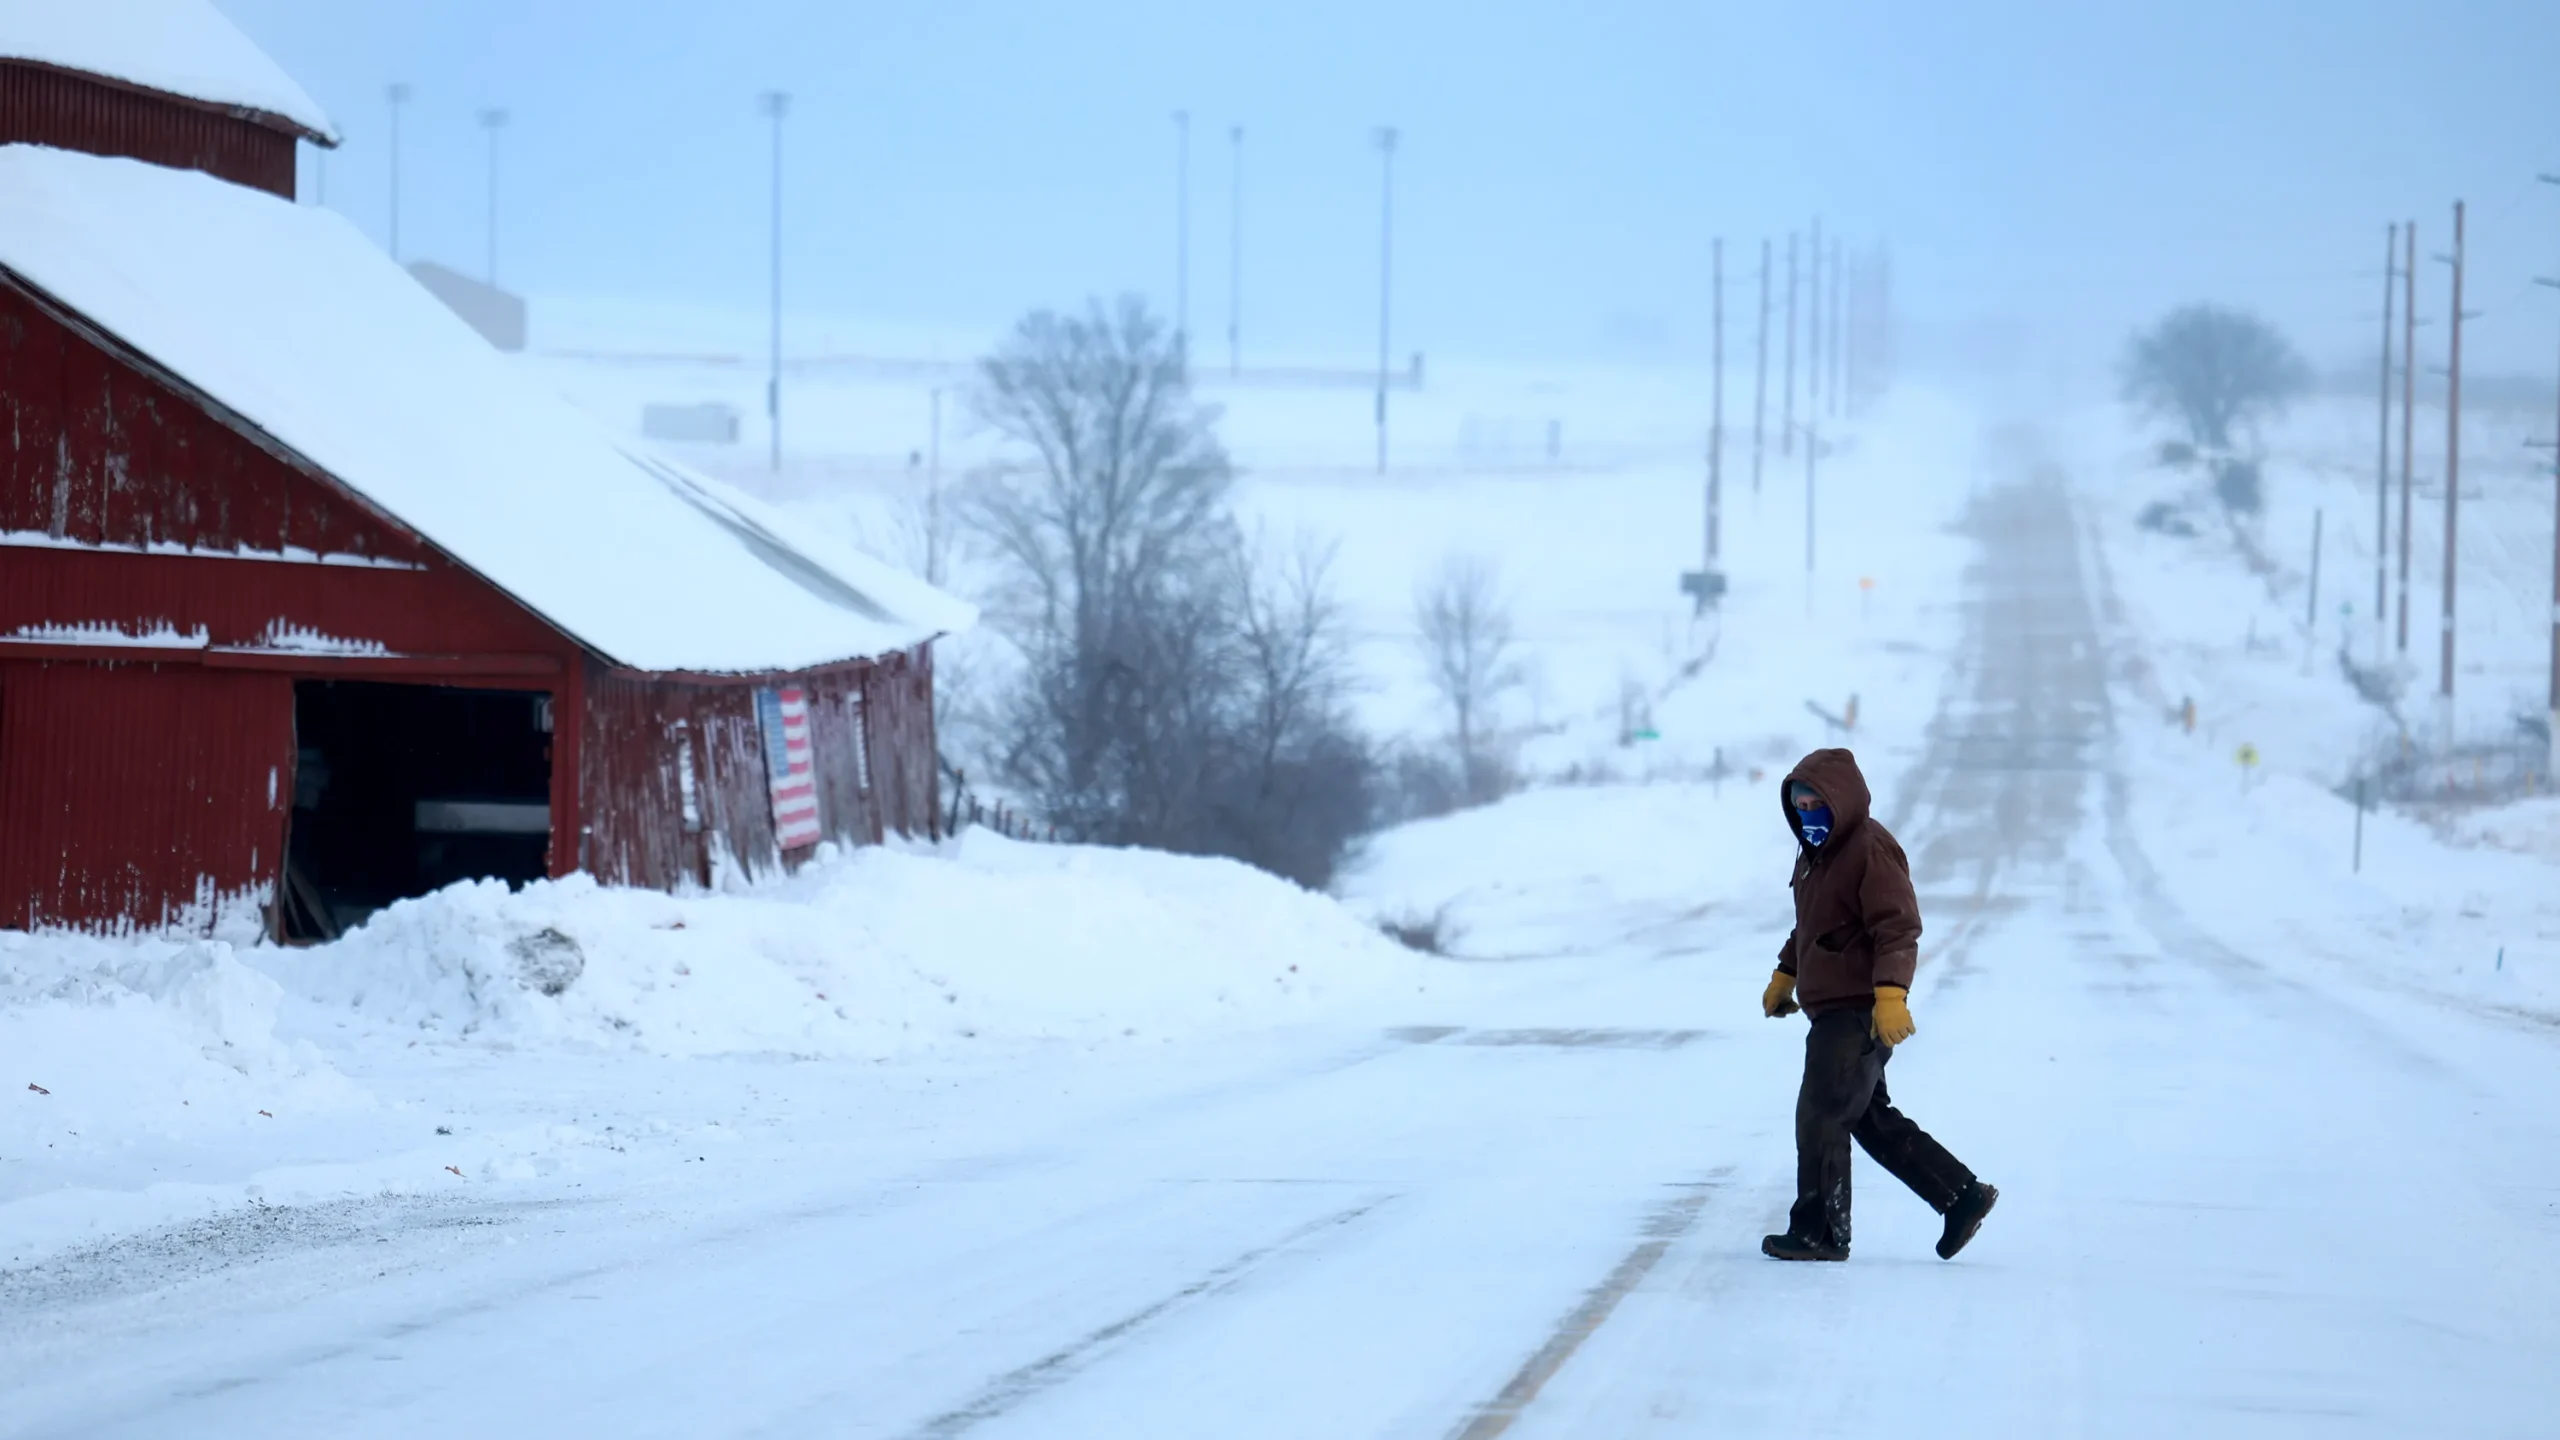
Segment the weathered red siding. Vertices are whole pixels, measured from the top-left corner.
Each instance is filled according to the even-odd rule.
[[[266,896],[280,870],[287,796],[270,797],[269,772],[284,764],[280,790],[291,783],[294,678],[372,662],[293,653],[316,637],[375,646],[408,658],[380,678],[556,691],[583,656],[576,644],[340,486],[297,467],[162,376],[99,344],[16,288],[0,282],[0,665],[7,673],[0,757],[0,924],[155,925],[210,921],[203,897]],[[203,641],[197,654],[65,657],[99,632],[134,637],[163,630]],[[576,786],[565,774],[555,786],[555,813],[575,814]],[[552,868],[565,874],[575,855],[564,847]]]
[[[178,671],[152,665],[0,664],[0,927],[78,924],[104,928],[208,927],[220,919],[258,923],[280,869],[293,773],[293,689],[289,676]]]
[[[347,555],[418,562],[429,558],[429,548],[340,488],[303,473],[254,443],[162,378],[103,350],[16,288],[0,283],[0,532],[36,532],[81,543]]]
[[[296,133],[275,116],[263,120],[178,97],[114,84],[38,64],[0,59],[0,143],[24,142],[107,156],[128,157],[175,168],[202,171],[234,183],[265,190],[290,200],[296,197]]]
[[[753,684],[688,683],[594,668],[587,675],[581,791],[587,820],[584,867],[608,882],[664,887],[713,879],[714,858],[724,856],[750,876],[773,873],[786,865],[776,842]],[[820,798],[820,822],[827,839],[851,845],[878,843],[885,829],[920,837],[938,836],[929,646],[912,655],[770,680],[806,691]],[[689,755],[694,769],[699,829],[684,826],[679,758]]]
[[[886,827],[915,838],[938,838],[943,831],[938,806],[939,783],[931,646],[925,645],[909,653],[886,657],[868,670],[864,706],[868,717],[873,789]]]
[[[184,636],[202,630],[207,646],[266,649],[297,632],[350,642],[369,642],[402,656],[541,657],[560,670],[579,652],[565,638],[468,572],[443,564],[412,570],[57,549],[11,544],[0,536],[0,645],[28,630],[51,626],[105,625],[134,636],[164,627]]]

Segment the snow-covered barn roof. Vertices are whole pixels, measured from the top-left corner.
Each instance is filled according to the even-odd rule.
[[[214,105],[275,117],[322,144],[335,145],[339,136],[326,115],[302,88],[207,0],[0,0],[0,58],[35,62]]]
[[[974,624],[975,610],[907,572],[795,523],[765,503],[631,443],[538,387],[337,214],[187,171],[25,145],[0,145],[0,267],[165,369],[368,500],[589,648],[626,667],[654,672],[769,673],[883,655]]]

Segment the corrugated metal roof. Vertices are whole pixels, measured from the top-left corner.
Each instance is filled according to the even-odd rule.
[[[32,61],[211,104],[273,116],[325,144],[337,144],[337,130],[309,95],[207,0],[0,0],[0,57]]]
[[[974,623],[974,609],[887,563],[797,525],[767,504],[620,439],[558,398],[543,393],[341,217],[192,173],[29,146],[0,146],[0,266],[358,493],[579,642],[618,664],[641,671],[740,674],[791,671],[896,652]]]

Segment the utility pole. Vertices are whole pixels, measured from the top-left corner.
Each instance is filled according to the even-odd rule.
[[[2546,768],[2555,780],[2560,780],[2560,428],[2555,428],[2553,446],[2554,508],[2554,533],[2551,654],[2547,701],[2547,746]],[[2537,277],[2537,284],[2560,290],[2560,279]],[[2536,177],[2543,183],[2560,186],[2560,175],[2543,174]],[[2560,422],[2560,410],[2555,410],[2555,420]]]
[[[1817,216],[1812,223],[1808,257],[1806,331],[1806,415],[1809,420],[1822,414],[1825,364],[1824,347],[1824,283],[1825,251],[1821,220]]]
[[[1377,472],[1382,475],[1386,472],[1388,451],[1388,399],[1391,304],[1393,165],[1399,134],[1395,127],[1381,126],[1374,134],[1381,157],[1381,224],[1379,346],[1376,396]]]
[[[1843,313],[1840,377],[1844,415],[1854,417],[1862,405],[1864,385],[1862,372],[1865,358],[1865,342],[1862,330],[1866,317],[1866,258],[1862,254],[1851,256],[1846,273]]]
[[[2396,652],[2405,658],[2408,649],[2413,507],[2413,472],[2416,299],[2416,223],[2413,219],[2403,225],[2404,262],[2402,267],[2403,307],[2402,429],[2398,553],[2398,596],[2396,630]]]
[[[1765,407],[1767,382],[1772,270],[1771,242],[1764,236],[1760,249],[1758,318],[1755,354],[1755,382],[1753,416],[1752,486],[1755,503],[1760,492],[1765,448]]]
[[[1791,454],[1794,446],[1798,275],[1798,235],[1792,231],[1788,238],[1786,322],[1782,392],[1781,445],[1782,456]]]
[[[1844,336],[1845,332],[1844,244],[1836,235],[1833,241],[1831,271],[1830,341],[1828,351],[1831,372],[1828,389],[1831,416],[1838,418],[1844,414],[1845,392]]]
[[[940,444],[942,427],[942,388],[936,385],[930,392],[929,456],[926,537],[926,579],[929,584],[940,585],[945,580],[943,560],[945,541],[941,504],[942,493]]]
[[[1230,247],[1230,314],[1228,328],[1231,377],[1240,375],[1241,262],[1242,256],[1244,129],[1240,124],[1230,128],[1232,164]]]
[[[389,152],[390,175],[389,216],[389,254],[396,264],[400,259],[401,248],[400,225],[401,169],[400,124],[402,109],[411,97],[411,87],[405,83],[392,83],[387,90],[390,117]]]
[[[2383,274],[2384,308],[2382,322],[2382,336],[2375,542],[2376,596],[2374,619],[2376,634],[2376,663],[2381,661],[2387,622],[2388,584],[2388,504],[2393,365],[2392,361],[2399,240],[2397,223],[2388,228],[2386,242],[2386,265]]]
[[[2465,251],[2465,217],[2463,201],[2454,204],[2454,248],[2449,260],[2452,268],[2452,295],[2449,350],[2446,500],[2441,648],[2440,692],[2447,705],[2448,725],[2455,682],[2457,584],[2456,579],[2461,401],[2461,353]]]
[[[509,112],[502,108],[490,108],[479,111],[479,122],[488,133],[487,261],[486,268],[487,281],[493,288],[498,284],[499,132],[508,124]]]
[[[1177,131],[1177,266],[1175,310],[1175,344],[1178,361],[1187,376],[1188,370],[1188,331],[1187,327],[1189,278],[1188,249],[1188,173],[1190,118],[1188,110],[1176,110],[1173,117]]]
[[[1805,552],[1808,610],[1812,603],[1812,584],[1816,563],[1816,467],[1818,447],[1818,425],[1809,414],[1806,426],[1805,445]]]
[[[1717,236],[1712,245],[1713,380],[1706,515],[1705,569],[1713,571],[1720,549],[1721,464],[1723,447],[1724,337],[1723,238]]]
[[[1880,393],[1894,382],[1898,362],[1897,337],[1894,326],[1891,250],[1885,248],[1878,256],[1876,324],[1878,364],[1877,387]]]
[[[772,121],[771,222],[770,232],[771,248],[770,366],[767,395],[770,439],[770,468],[779,474],[782,453],[780,400],[782,303],[782,234],[783,122],[791,106],[789,93],[777,89],[764,92],[759,97],[760,111]]]

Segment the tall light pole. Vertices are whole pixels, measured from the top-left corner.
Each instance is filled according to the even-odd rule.
[[[1189,188],[1190,116],[1188,110],[1177,110],[1173,117],[1177,131],[1177,263],[1175,317],[1176,354],[1186,373],[1188,366],[1188,330],[1187,326],[1189,274],[1188,230]]]
[[[1240,338],[1243,201],[1244,130],[1240,124],[1230,128],[1231,156],[1230,279],[1230,311],[1227,333],[1229,343],[1231,376],[1240,374]]]
[[[479,122],[488,133],[487,254],[486,279],[493,288],[498,283],[499,134],[509,121],[509,112],[503,108],[489,108],[479,111]]]
[[[1767,388],[1769,325],[1771,309],[1771,242],[1764,236],[1760,249],[1759,288],[1753,415],[1752,486],[1756,516],[1757,498],[1761,490],[1765,442],[1765,405]]]
[[[781,467],[781,417],[780,402],[782,298],[782,156],[783,122],[790,109],[790,94],[779,89],[766,91],[759,96],[759,109],[772,122],[770,367],[767,396],[770,438],[770,468],[777,474]]]
[[[396,82],[386,87],[390,124],[389,137],[390,192],[389,197],[389,253],[396,263],[400,258],[400,217],[401,177],[400,122],[402,109],[412,96],[411,86]]]
[[[1382,126],[1374,134],[1381,158],[1381,221],[1379,343],[1375,417],[1377,434],[1377,471],[1382,475],[1386,472],[1388,449],[1388,393],[1389,375],[1393,214],[1393,164],[1400,132],[1393,126]]]

